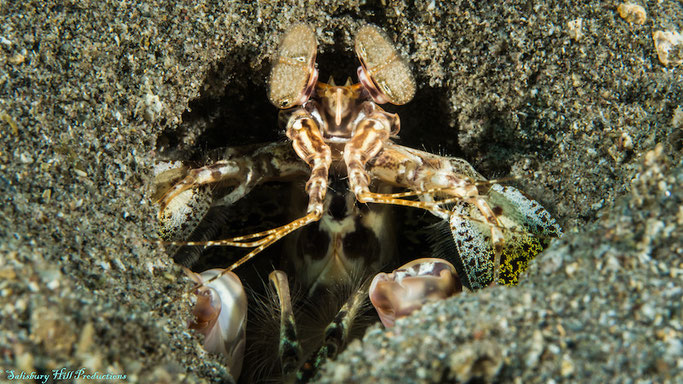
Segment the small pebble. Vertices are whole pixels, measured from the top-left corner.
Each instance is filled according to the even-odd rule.
[[[645,10],[642,6],[634,4],[628,3],[623,3],[618,6],[617,10],[620,16],[625,20],[630,23],[638,24],[640,25],[644,24],[647,19],[647,15]]]
[[[679,33],[675,31],[659,31],[654,32],[653,37],[655,48],[659,61],[667,67],[671,67],[679,65],[683,62],[683,36]]]
[[[576,19],[571,21],[567,23],[568,33],[571,38],[576,41],[579,41],[583,35],[582,29],[583,25],[583,20],[582,18],[578,18]]]
[[[19,53],[14,55],[8,59],[8,62],[13,65],[17,65],[22,64],[25,60],[25,56]]]

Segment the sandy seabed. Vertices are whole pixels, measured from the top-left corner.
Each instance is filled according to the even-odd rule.
[[[160,246],[155,245],[156,215],[151,196],[152,167],[161,147],[192,155],[215,139],[228,145],[282,139],[274,125],[277,111],[265,100],[266,78],[279,34],[294,22],[305,21],[317,27],[321,68],[353,74],[352,36],[362,23],[376,23],[393,36],[415,70],[419,90],[414,101],[398,111],[402,121],[401,144],[465,158],[487,177],[542,170],[540,177],[518,183],[520,188],[547,207],[567,232],[540,255],[519,287],[490,289],[432,304],[386,333],[378,324],[321,371],[316,382],[445,382],[474,380],[488,382],[683,382],[683,302],[682,186],[683,68],[674,64],[683,47],[671,47],[669,66],[663,65],[652,40],[656,31],[683,31],[683,4],[677,0],[643,3],[648,18],[640,25],[619,16],[616,3],[555,1],[534,2],[333,2],[324,6],[302,2],[167,2],[11,1],[0,3],[0,195],[2,199],[0,222],[0,366],[4,372],[44,375],[84,369],[91,375],[125,375],[128,382],[199,382],[232,380],[220,359],[202,352],[200,338],[185,329],[189,301],[169,302],[190,285]]]

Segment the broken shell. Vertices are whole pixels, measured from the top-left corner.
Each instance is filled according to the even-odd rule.
[[[660,62],[666,66],[675,66],[683,63],[683,35],[675,31],[656,31],[653,35],[654,45]]]
[[[391,41],[382,30],[373,25],[366,25],[357,32],[355,39],[355,51],[362,65],[358,69],[359,80],[368,91],[375,102],[379,104],[390,103],[397,105],[405,104],[413,98],[416,88],[415,81],[408,65],[395,49]]]
[[[307,101],[314,89],[318,76],[318,72],[315,65],[317,42],[314,32],[308,24],[296,24],[285,33],[279,46],[278,54],[273,64],[269,81],[269,91],[268,96],[272,104],[279,108],[284,109],[300,105]]]
[[[227,272],[217,279],[208,283],[204,283],[222,273],[224,269],[212,269],[198,274],[186,271],[195,282],[203,285],[196,290],[197,302],[193,310],[194,319],[189,324],[189,329],[196,329],[205,336],[203,348],[210,353],[222,354],[227,357],[231,375],[236,379],[240,376],[243,361],[246,339],[247,298],[240,280],[234,272]]]
[[[647,19],[647,15],[645,10],[642,6],[635,4],[625,3],[621,3],[617,8],[619,15],[625,20],[630,23],[633,23],[641,25],[644,24]]]
[[[412,261],[389,274],[383,273],[376,275],[371,284],[369,294],[371,302],[377,311],[382,322],[387,327],[393,327],[396,319],[407,316],[427,303],[447,298],[462,291],[462,286],[454,266],[445,260],[433,258],[425,258]]]

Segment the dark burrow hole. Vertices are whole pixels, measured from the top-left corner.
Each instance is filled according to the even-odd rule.
[[[223,147],[287,141],[283,129],[278,126],[278,110],[266,99],[268,72],[254,73],[248,63],[228,64],[227,59],[207,75],[203,89],[215,89],[215,84],[228,84],[222,92],[206,92],[190,102],[179,126],[165,130],[157,141],[157,148],[162,159],[187,161],[193,167],[204,165],[207,152]],[[292,213],[286,210],[293,199],[307,199],[303,193],[305,179],[290,184],[268,183],[257,188],[232,206],[212,209],[190,238],[181,240],[214,240],[252,233],[279,226],[290,221]],[[425,86],[426,80],[418,76],[418,90],[413,101],[403,106],[382,105],[386,111],[400,114],[401,123],[398,144],[442,155],[461,156],[462,152],[458,144],[458,128],[448,100],[449,94],[447,88],[432,88]],[[273,309],[255,308],[252,303],[269,303],[272,299],[267,288],[268,274],[281,266],[285,238],[266,249],[253,260],[240,267],[238,274],[250,294],[248,345],[256,338],[264,338],[264,332],[277,343],[278,320],[273,318]],[[437,219],[428,213],[417,209],[397,207],[394,211],[395,218],[399,253],[392,264],[381,269],[387,272],[409,260],[431,256],[430,231]],[[173,256],[177,262],[199,272],[212,268],[228,266],[247,253],[248,249],[225,247],[181,247]],[[334,46],[318,56],[320,79],[326,82],[331,75],[339,86],[349,77],[355,82],[358,63],[353,53],[343,47]],[[261,362],[250,363],[248,354],[243,372],[261,368]],[[290,281],[294,297],[303,296],[294,282]],[[503,121],[489,119],[491,131]],[[492,171],[502,173],[510,169],[508,164]],[[302,308],[310,304],[309,298],[296,305]],[[368,310],[367,316],[376,318],[373,310]],[[248,375],[243,375],[240,381],[244,383]],[[268,358],[274,357],[271,347]],[[195,140],[185,140],[189,135]]]
[[[278,124],[278,110],[270,104],[266,96],[267,86],[265,73],[253,73],[246,63],[231,69],[230,79],[241,79],[237,81],[224,80],[228,85],[220,96],[207,93],[190,102],[178,128],[166,130],[158,139],[157,146],[163,159],[188,161],[193,166],[201,166],[206,153],[221,147],[246,145],[287,140],[282,129]],[[189,240],[215,240],[259,231],[279,226],[291,220],[291,214],[285,209],[292,193],[298,194],[300,199],[307,199],[303,193],[305,181],[299,181],[293,184],[269,183],[258,188],[229,208],[211,209]],[[398,113],[401,118],[400,144],[441,153],[458,153],[456,135],[447,132],[455,132],[447,103],[447,89],[420,87],[412,102],[404,106],[383,106],[388,111]],[[262,304],[274,301],[266,288],[269,273],[280,266],[286,238],[264,250],[254,259],[239,269],[238,274],[250,295],[248,337],[248,345],[258,339],[269,338],[277,346],[278,325],[274,318],[273,308]],[[436,220],[430,215],[410,208],[397,208],[395,214],[398,222],[405,223],[398,230],[406,234],[397,236],[401,253],[394,263],[382,269],[390,271],[407,260],[430,256],[427,228]],[[249,251],[245,249],[225,247],[182,247],[173,255],[176,261],[198,272],[217,267],[225,268]],[[340,47],[333,47],[343,54],[325,53],[319,55],[320,80],[327,82],[331,75],[337,84],[344,84],[348,76],[355,82],[358,63],[354,55]],[[258,351],[247,354],[242,372],[262,370],[263,357],[258,361],[249,361],[253,355],[265,353],[269,359],[276,359],[275,349],[265,350],[261,347]],[[301,332],[303,337],[319,336],[324,327],[319,326],[334,317],[334,310],[324,309],[324,314],[310,330]],[[220,75],[226,72],[219,67],[208,75],[204,89],[210,89],[213,83],[221,83]],[[360,336],[365,326],[377,320],[372,308],[368,307],[360,328],[356,330],[356,336]],[[290,281],[294,298],[305,296],[295,282]],[[305,309],[313,299],[307,298],[295,306],[310,314],[310,309]],[[195,135],[195,140],[188,145],[184,139],[186,135]],[[342,189],[347,185],[343,179],[335,188]],[[239,381],[247,382],[249,374],[243,374]],[[347,287],[344,293],[350,295],[352,290]],[[338,297],[337,301],[340,307],[344,300]]]
[[[232,68],[226,63],[218,63],[215,68],[208,73],[204,85],[201,89],[211,89],[211,92],[205,92],[197,98],[189,102],[187,109],[182,116],[182,123],[175,127],[166,129],[157,139],[157,149],[163,159],[190,161],[201,163],[204,159],[207,152],[217,148],[239,146],[264,142],[271,142],[282,139],[278,127],[277,109],[269,103],[266,97],[265,84],[266,73],[254,73],[247,63],[240,63]],[[216,84],[228,84],[218,96],[213,90]],[[189,144],[185,143],[185,136],[193,136],[196,138]],[[220,78],[229,75],[229,79]]]

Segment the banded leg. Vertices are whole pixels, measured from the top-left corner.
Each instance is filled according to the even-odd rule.
[[[296,154],[308,164],[311,169],[311,173],[305,188],[309,198],[306,215],[280,227],[261,232],[223,240],[199,242],[180,242],[168,241],[163,244],[175,245],[202,246],[230,246],[250,248],[255,248],[226,269],[224,273],[231,271],[248,261],[263,250],[288,234],[296,230],[320,219],[323,213],[323,204],[327,189],[329,167],[331,163],[331,151],[329,147],[324,141],[318,126],[310,115],[304,110],[300,109],[294,112],[287,127],[287,135],[292,141],[292,145]],[[220,275],[206,282],[210,282],[220,277]]]
[[[363,309],[366,302],[370,282],[368,281],[359,288],[347,301],[337,314],[331,323],[325,328],[323,344],[318,351],[311,356],[301,367],[297,373],[297,382],[304,383],[308,382],[313,376],[318,369],[326,360],[335,358],[340,350],[344,348],[349,338],[349,334],[354,325],[354,321]]]
[[[402,196],[416,195],[415,193],[395,194],[390,195],[373,193],[366,188],[360,195],[363,200],[370,202],[409,206],[429,210],[437,216],[449,222],[453,215],[460,216],[459,213],[444,208],[445,205],[462,202],[470,204],[476,207],[482,219],[489,229],[493,255],[493,282],[497,282],[505,239],[498,215],[490,206],[486,199],[479,192],[479,187],[483,185],[490,187],[491,183],[486,181],[468,164],[463,160],[440,156],[390,143],[387,143],[370,166],[372,175],[377,179],[415,191],[421,197],[421,201],[407,200]],[[430,196],[447,196],[433,201]]]
[[[309,165],[311,169],[311,174],[305,188],[309,198],[307,210],[307,214],[314,214],[318,219],[322,216],[324,198],[327,190],[328,176],[329,170],[331,163],[331,152],[330,148],[324,141],[320,129],[310,114],[304,110],[298,110],[293,114],[287,127],[287,135],[292,141],[292,145],[297,155]]]
[[[561,230],[555,221],[541,205],[525,196],[513,187],[502,187],[496,183],[502,180],[487,181],[462,159],[444,157],[404,147],[389,142],[369,166],[369,173],[375,178],[414,191],[395,194],[369,194],[374,202],[410,206],[429,210],[447,223],[448,230],[436,240],[434,244],[454,243],[461,263],[459,272],[464,283],[471,289],[482,288],[493,283],[516,284],[518,275],[526,268],[527,263],[547,245],[547,239],[560,236]],[[421,201],[405,200],[406,196],[419,196]],[[455,252],[439,252],[444,257]]]
[[[189,170],[184,166],[174,168],[164,171],[160,171],[155,178],[157,189],[155,196],[158,200],[159,206],[159,217],[163,223],[166,209],[173,203],[175,199],[189,190],[201,190],[203,186],[218,185],[235,188],[223,198],[223,204],[231,204],[248,194],[255,186],[265,181],[284,180],[294,177],[301,177],[308,173],[306,168],[298,160],[287,143],[273,143],[255,149],[249,148],[243,151],[237,148],[229,149],[225,158],[207,166]]]
[[[343,155],[347,170],[349,181],[349,188],[355,195],[358,201],[362,203],[367,202],[364,198],[365,194],[369,192],[370,176],[365,169],[367,162],[375,157],[388,141],[391,134],[399,130],[399,119],[397,115],[385,112],[379,109],[370,112],[366,118],[359,122],[356,128],[353,136],[345,146]]]
[[[287,276],[283,271],[275,270],[269,274],[269,280],[273,285],[278,296],[280,312],[280,332],[279,353],[283,378],[288,378],[295,372],[301,360],[302,352],[301,346],[298,339],[294,314],[292,305]]]

